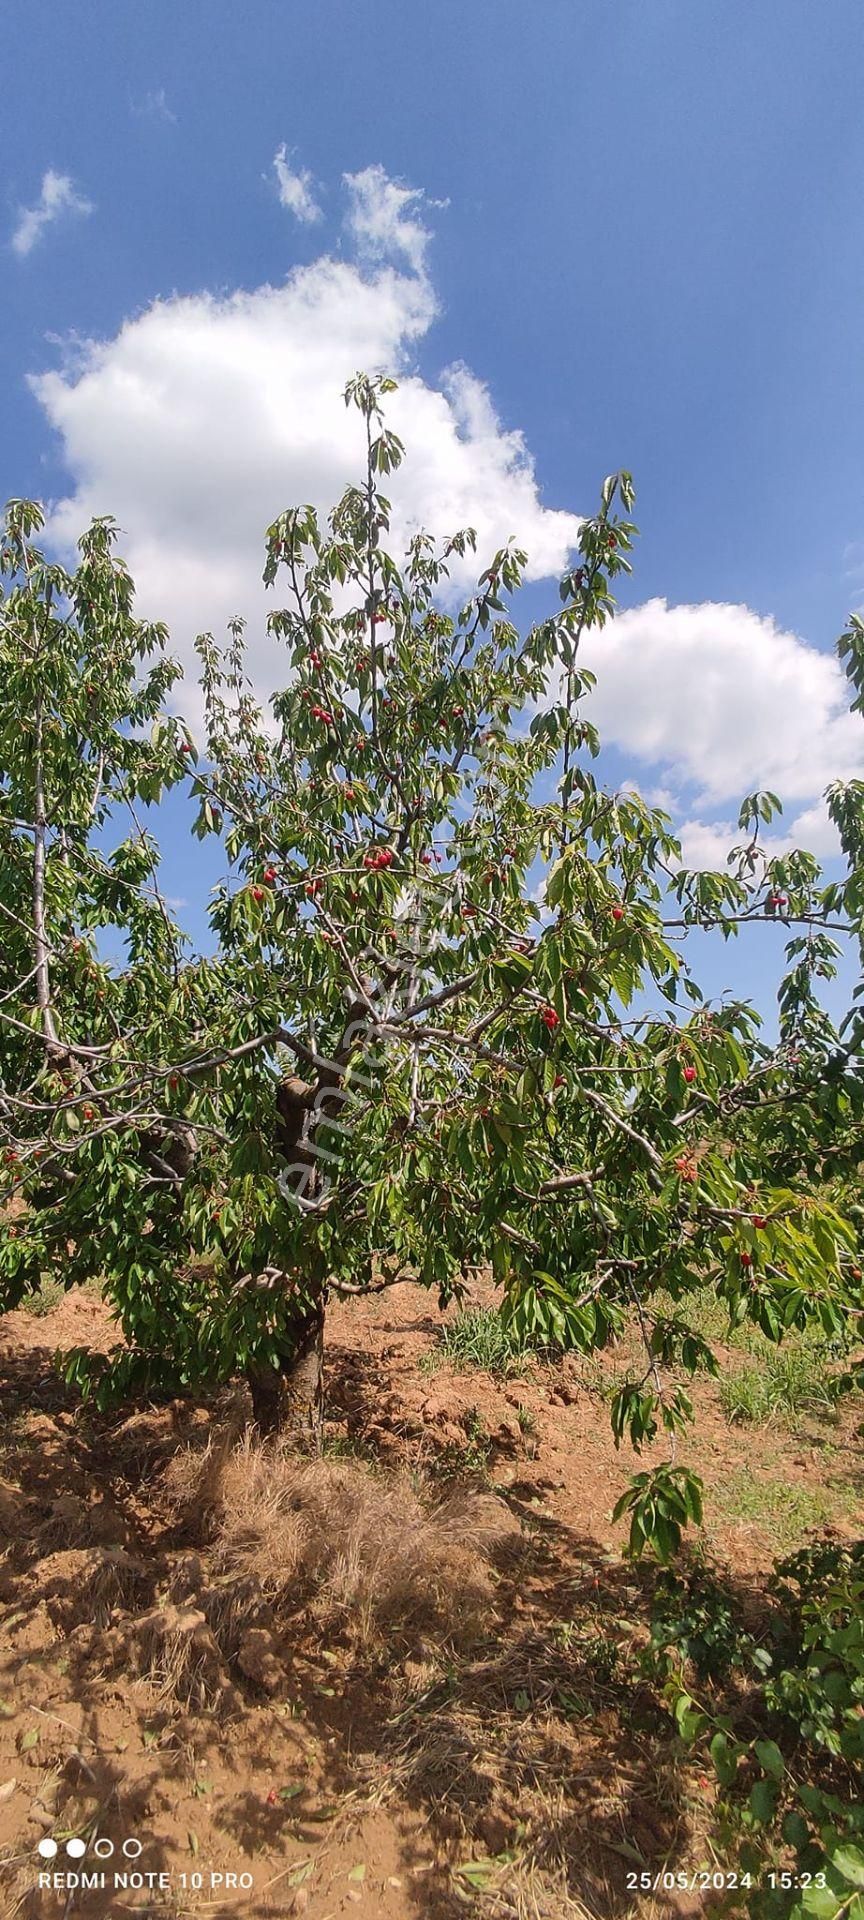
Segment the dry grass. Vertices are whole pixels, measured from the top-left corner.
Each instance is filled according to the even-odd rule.
[[[136,1609],[150,1592],[152,1581],[145,1566],[120,1548],[91,1547],[54,1552],[41,1559],[31,1578],[28,1598],[33,1606],[44,1602],[54,1623],[68,1628],[76,1622],[86,1622],[98,1629],[106,1628],[116,1613]]]
[[[484,1900],[482,1910],[493,1920],[594,1920],[593,1909],[574,1897],[569,1890],[564,1873],[542,1874],[532,1860],[516,1863],[507,1870],[501,1886],[488,1894]]]
[[[228,1691],[219,1648],[202,1612],[195,1609],[180,1609],[169,1605],[155,1609],[135,1620],[122,1636],[123,1660],[132,1671],[149,1680],[155,1688],[158,1701],[210,1711],[223,1704]]]
[[[185,1453],[173,1461],[165,1481],[177,1505],[188,1512],[208,1501],[214,1513],[215,1537],[212,1559],[222,1593],[223,1628],[233,1641],[265,1597],[275,1616],[308,1605],[321,1625],[346,1633],[355,1645],[367,1646],[383,1631],[428,1632],[448,1644],[469,1642],[494,1614],[495,1564],[519,1544],[519,1530],[503,1503],[491,1495],[455,1494],[443,1500],[423,1500],[404,1475],[382,1477],[356,1461],[324,1459],[309,1461],[260,1442],[251,1432],[229,1452]]]

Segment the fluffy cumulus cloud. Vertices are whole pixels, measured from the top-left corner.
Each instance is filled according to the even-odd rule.
[[[28,255],[43,236],[47,228],[61,218],[88,215],[94,210],[92,204],[79,193],[70,177],[49,169],[43,176],[39,200],[31,208],[21,208],[11,241],[12,248],[21,257]]]
[[[313,177],[307,169],[293,170],[289,162],[285,144],[274,155],[273,165],[280,202],[303,224],[314,224],[322,218],[322,211],[315,195]]]
[[[402,256],[412,271],[419,274],[425,270],[427,250],[432,234],[419,217],[420,210],[427,202],[422,190],[408,187],[390,179],[381,165],[372,165],[361,171],[342,176],[351,200],[345,222],[346,230],[361,256],[374,261]],[[441,207],[445,202],[435,201],[427,204]]]
[[[673,606],[660,598],[624,612],[601,632],[587,636],[585,661],[599,676],[590,711],[604,739],[663,779],[661,805],[679,818],[687,865],[723,866],[728,849],[742,839],[728,804],[757,788],[775,790],[784,804],[784,826],[766,836],[775,851],[796,843],[826,857],[836,850],[836,838],[821,797],[830,781],[864,774],[864,732],[859,718],[848,713],[847,683],[838,662],[745,606],[710,603]]]
[[[62,444],[73,486],[52,511],[51,532],[69,550],[92,514],[115,516],[144,613],[167,620],[174,648],[195,673],[192,640],[203,629],[221,635],[234,614],[247,616],[251,676],[263,696],[284,679],[284,662],[265,630],[266,599],[260,583],[265,527],[287,506],[309,501],[325,514],[363,463],[363,422],[341,399],[345,382],[357,369],[393,371],[401,383],[388,404],[388,419],[407,447],[406,463],[386,484],[393,503],[392,541],[397,550],[420,525],[443,537],[468,524],[477,528],[479,564],[511,535],[527,550],[534,579],[558,575],[577,541],[578,517],[544,504],[524,437],[502,425],[483,381],[463,364],[450,367],[434,384],[416,371],[416,355],[437,317],[436,296],[427,266],[430,205],[417,189],[391,181],[379,166],[346,177],[348,258],[325,253],[278,284],[221,296],[203,294],[156,301],[107,341],[70,341],[57,369],[34,377],[31,384]],[[737,801],[758,786],[775,789],[784,801],[784,820],[771,829],[772,845],[798,843],[830,855],[835,841],[820,797],[830,780],[864,772],[864,729],[846,710],[845,683],[836,661],[743,605],[673,606],[656,599],[624,613],[585,643],[585,660],[599,675],[590,708],[605,742],[619,748],[641,788],[672,814],[682,833],[687,864],[721,865],[737,834]],[[284,168],[286,203],[303,220],[306,201],[318,211],[309,175],[293,171],[283,150],[273,163]],[[460,589],[476,576],[471,557],[454,578]],[[197,706],[188,686],[183,701],[194,722]]]
[[[469,524],[477,528],[479,555],[488,555],[512,534],[529,553],[535,578],[561,571],[578,535],[577,517],[544,506],[522,434],[502,427],[483,384],[463,366],[453,367],[433,386],[414,371],[414,355],[437,315],[434,290],[425,272],[405,269],[404,200],[390,240],[398,262],[382,258],[374,265],[325,256],[290,273],[284,284],[218,297],[206,294],[157,301],[105,342],[74,341],[59,368],[32,378],[33,388],[58,436],[75,486],[51,511],[51,534],[69,550],[92,515],[110,512],[122,528],[122,549],[136,580],[142,612],[167,620],[175,649],[189,664],[194,634],[209,629],[221,635],[234,614],[247,616],[251,666],[256,685],[265,693],[284,678],[284,666],[263,628],[265,605],[283,605],[260,587],[266,526],[287,506],[310,501],[326,513],[363,467],[364,439],[361,417],[341,398],[345,383],[356,370],[392,370],[401,382],[387,406],[388,421],[407,445],[406,463],[386,484],[393,503],[393,541],[397,549],[421,525],[443,536]],[[472,562],[457,585],[477,576]]]

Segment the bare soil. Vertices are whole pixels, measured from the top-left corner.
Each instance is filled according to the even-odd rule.
[[[69,1293],[51,1314],[10,1313],[0,1324],[0,1895],[10,1916],[198,1915],[230,1920],[303,1913],[311,1920],[451,1920],[473,1911],[528,1920],[702,1909],[700,1896],[676,1892],[641,1902],[627,1882],[635,1871],[713,1867],[705,1836],[713,1788],[680,1750],[670,1722],[636,1672],[655,1574],[626,1562],[611,1511],[635,1464],[612,1440],[602,1383],[627,1363],[621,1348],[589,1368],[570,1358],[503,1379],[428,1365],[441,1324],[428,1296],[408,1282],[371,1299],[334,1306],[327,1325],[327,1437],[323,1461],[308,1464],[242,1440],[250,1412],[243,1391],[100,1417],[64,1390],[52,1362],[57,1348],[114,1343],[107,1309],[90,1291]],[[732,1572],[743,1608],[758,1611],[764,1575],[797,1519],[860,1535],[864,1486],[858,1411],[846,1405],[838,1421],[732,1428],[709,1381],[697,1383],[697,1426],[680,1451],[706,1479],[705,1552]],[[69,1875],[104,1872],[106,1885],[74,1886]],[[65,1852],[75,1836],[88,1841],[84,1863]],[[39,1842],[55,1838],[56,1857],[40,1858]]]

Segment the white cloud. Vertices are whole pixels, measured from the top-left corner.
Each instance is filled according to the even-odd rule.
[[[313,224],[321,219],[323,213],[315,197],[313,176],[306,168],[296,172],[289,166],[286,146],[284,142],[274,156],[273,165],[276,176],[280,202],[303,224]]]
[[[413,272],[419,274],[424,271],[431,232],[417,217],[417,210],[427,202],[423,191],[398,184],[389,178],[381,165],[372,165],[361,171],[343,176],[351,201],[346,221],[346,229],[362,258],[374,261],[391,260],[402,255]]]
[[[247,615],[250,669],[262,694],[284,681],[282,650],[264,632],[265,608],[285,604],[282,589],[265,597],[261,582],[266,527],[286,506],[311,501],[325,514],[361,471],[364,455],[362,420],[341,398],[345,383],[356,370],[395,372],[400,388],[387,402],[387,419],[406,444],[406,463],[386,484],[393,505],[391,546],[398,552],[418,525],[444,537],[470,523],[478,532],[478,559],[454,564],[454,580],[460,591],[511,534],[530,553],[532,578],[560,573],[578,536],[577,516],[544,507],[523,436],[501,426],[484,385],[463,366],[452,367],[435,386],[414,371],[414,353],[436,318],[437,301],[427,276],[384,265],[368,269],[326,256],[291,272],[284,284],[218,297],[205,294],[158,301],[104,342],[76,342],[57,368],[32,379],[33,388],[58,436],[74,485],[51,511],[50,533],[69,550],[93,514],[112,513],[122,528],[121,547],[138,585],[141,612],[168,621],[174,649],[196,677],[193,636],[207,628],[222,636],[229,617]]]
[[[759,844],[768,858],[777,858],[795,849],[806,849],[822,861],[837,857],[841,851],[839,836],[822,800],[798,812],[781,831],[776,827],[760,830]],[[682,847],[682,864],[688,868],[701,868],[719,871],[726,870],[729,852],[747,843],[750,834],[731,820],[708,822],[696,819],[686,819],[673,829]]]
[[[743,837],[735,826],[716,818],[717,808],[757,788],[776,791],[788,812],[789,803],[802,803],[789,829],[773,836],[777,851],[787,844],[802,844],[823,855],[836,851],[836,838],[820,797],[831,781],[864,774],[864,726],[848,709],[847,683],[836,658],[813,647],[747,607],[714,603],[673,606],[658,598],[625,612],[584,642],[584,660],[599,676],[588,707],[603,739],[663,776],[663,807],[684,817],[688,864],[723,864],[727,848]],[[689,797],[670,807],[670,788]]]
[[[70,177],[49,169],[43,176],[39,202],[32,208],[19,210],[19,218],[11,240],[12,249],[20,256],[26,256],[41,238],[47,226],[66,214],[83,216],[92,213],[93,205],[79,194]]]
[[[140,105],[133,108],[135,112],[141,115],[163,120],[168,123],[177,124],[177,116],[169,105],[164,87],[146,93]]]
[[[358,369],[395,372],[401,384],[387,404],[387,418],[407,446],[406,464],[386,482],[393,505],[391,544],[396,552],[420,525],[442,537],[470,523],[478,532],[478,559],[454,564],[454,583],[462,591],[495,548],[512,535],[528,553],[532,580],[559,574],[577,540],[578,516],[544,506],[523,434],[502,427],[485,384],[465,365],[450,366],[434,385],[416,372],[415,354],[436,319],[437,301],[425,265],[428,234],[417,218],[421,196],[373,168],[350,178],[351,220],[365,259],[361,265],[323,255],[279,284],[219,297],[205,294],[157,301],[105,342],[71,340],[55,371],[33,378],[33,388],[60,440],[73,485],[51,513],[51,536],[69,550],[93,514],[115,515],[144,613],[165,619],[191,679],[181,698],[195,719],[193,636],[208,628],[221,637],[232,615],[247,615],[250,671],[263,697],[285,678],[281,648],[265,634],[265,608],[283,604],[282,591],[266,597],[260,583],[265,528],[285,507],[309,500],[325,514],[363,464],[362,422],[341,400],[345,381]],[[683,822],[686,864],[720,865],[741,835],[734,822],[742,794],[761,786],[777,790],[787,811],[771,830],[771,845],[802,844],[828,855],[837,845],[820,797],[829,781],[864,771],[864,728],[846,709],[846,681],[836,661],[742,605],[673,606],[654,600],[625,613],[583,643],[585,662],[599,677],[588,707],[605,743],[619,747],[650,801]],[[409,266],[382,257],[388,250]]]

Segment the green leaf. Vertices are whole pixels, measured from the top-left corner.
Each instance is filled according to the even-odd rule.
[[[778,1790],[777,1783],[768,1779],[760,1779],[754,1784],[749,1797],[749,1807],[754,1818],[759,1824],[766,1825],[772,1820],[776,1809]]]
[[[722,1731],[718,1731],[711,1740],[709,1750],[714,1767],[721,1785],[727,1787],[733,1783],[737,1775],[738,1765],[736,1753],[730,1745],[727,1735]]]
[[[781,1780],[785,1771],[785,1764],[782,1754],[776,1744],[769,1740],[757,1740],[754,1749],[757,1758],[764,1771],[773,1779],[777,1781]]]
[[[845,1904],[842,1897],[829,1887],[812,1883],[802,1890],[799,1903],[792,1910],[793,1914],[799,1911],[802,1915],[812,1916],[812,1920],[833,1920]]]
[[[858,1847],[843,1845],[833,1850],[830,1857],[833,1865],[848,1882],[855,1887],[864,1889],[864,1853]]]

